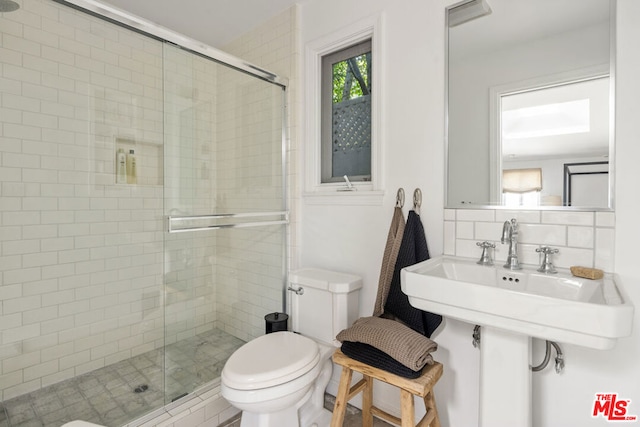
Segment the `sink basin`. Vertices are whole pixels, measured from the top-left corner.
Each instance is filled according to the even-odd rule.
[[[410,304],[417,308],[482,326],[482,341],[480,346],[479,427],[507,426],[512,427],[531,427],[532,422],[531,338],[533,337],[599,349],[608,349],[614,346],[617,339],[631,334],[634,308],[630,302],[617,276],[607,275],[599,281],[573,277],[568,269],[558,269],[558,274],[549,275],[537,272],[533,266],[515,272],[501,266],[480,266],[472,259],[448,256],[440,256],[406,268],[401,271],[401,284],[403,292],[408,295]],[[504,390],[517,390],[509,394]]]
[[[501,264],[493,266],[477,265],[474,259],[446,256],[440,256],[406,268],[402,270],[402,291],[408,295],[410,304],[417,308],[483,326],[489,326],[538,338],[567,343],[598,349],[608,349],[613,347],[617,339],[631,334],[634,308],[630,302],[617,276],[607,275],[600,281],[573,277],[568,269],[558,269],[558,274],[551,275],[539,273],[532,267],[517,271],[513,271],[503,268]]]

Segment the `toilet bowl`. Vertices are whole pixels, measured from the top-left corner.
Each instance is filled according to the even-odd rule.
[[[292,332],[276,332],[252,340],[233,354],[227,362],[221,376],[222,394],[232,405],[243,411],[241,426],[299,426],[298,413],[301,406],[310,398],[317,379],[323,369],[327,369],[325,362],[329,360],[332,352],[326,345],[322,350],[314,340]],[[255,363],[256,356],[266,363]]]
[[[361,286],[361,279],[356,276],[316,269],[305,269],[290,273],[290,288],[298,292],[290,292],[293,328],[297,332],[283,331],[260,336],[239,348],[227,361],[221,375],[221,391],[224,398],[235,407],[242,410],[241,427],[324,427],[330,425],[331,413],[324,409],[324,392],[332,374],[331,356],[336,347],[335,335],[355,321],[358,315],[358,291]]]

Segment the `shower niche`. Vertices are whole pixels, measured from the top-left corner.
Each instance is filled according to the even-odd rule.
[[[163,145],[159,143],[149,142],[127,137],[115,137],[114,164],[114,175],[116,184],[134,184],[141,185],[162,186],[164,175]],[[119,164],[122,153],[124,156],[124,165]],[[121,169],[124,166],[124,174]]]

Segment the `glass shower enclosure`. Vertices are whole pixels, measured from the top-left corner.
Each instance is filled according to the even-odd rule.
[[[265,333],[264,315],[283,310],[287,265],[287,242],[285,85],[265,72],[208,53],[215,51],[198,44],[186,46],[161,33],[145,33],[145,23],[123,25],[116,22],[137,22],[132,16],[102,18],[103,9],[83,10],[83,0],[23,0],[17,10],[0,14],[0,427],[19,425],[59,425],[78,419],[108,426],[125,425],[187,395],[216,385],[227,357],[243,343]]]
[[[167,398],[173,399],[190,390],[219,376],[226,359],[241,344],[264,333],[264,315],[282,309],[283,278],[286,270],[285,227],[287,220],[283,156],[283,125],[284,93],[281,87],[167,44],[164,48],[164,112],[165,122],[164,206],[168,231],[165,235],[165,325]]]

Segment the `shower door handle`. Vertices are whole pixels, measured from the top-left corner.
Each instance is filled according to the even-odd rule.
[[[182,216],[168,216],[168,232],[173,233],[211,230],[227,228],[239,228],[283,224],[289,224],[288,211],[273,211],[271,212],[254,212],[204,215]],[[221,223],[201,225],[188,225],[188,221],[195,221],[201,223],[203,221],[214,221],[216,220],[225,220]],[[261,218],[263,220],[242,222],[234,221],[234,220],[243,218]],[[274,219],[263,219],[269,217],[278,217]]]

